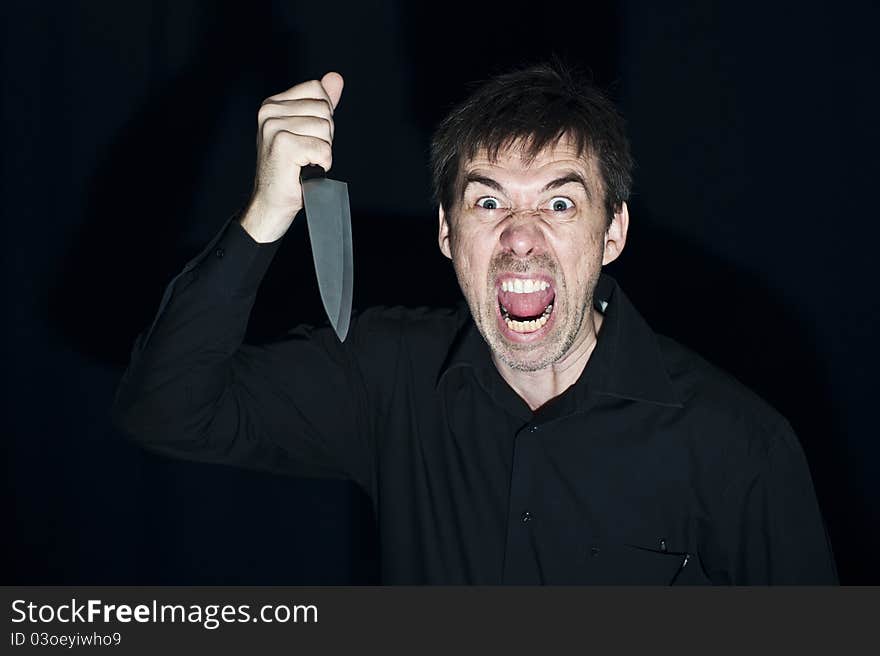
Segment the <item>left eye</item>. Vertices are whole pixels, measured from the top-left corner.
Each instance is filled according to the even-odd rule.
[[[501,207],[500,201],[494,197],[482,197],[475,202],[477,206],[487,210],[495,210]]]
[[[570,209],[574,206],[573,202],[569,199],[565,197],[553,197],[549,202],[549,206],[553,211],[560,212]]]

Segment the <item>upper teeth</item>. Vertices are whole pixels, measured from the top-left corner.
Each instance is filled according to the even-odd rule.
[[[547,282],[542,280],[524,279],[502,280],[501,287],[502,292],[523,293],[531,293],[547,289],[551,285]]]

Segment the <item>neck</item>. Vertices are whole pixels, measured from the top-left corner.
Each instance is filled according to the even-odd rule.
[[[528,405],[534,412],[551,400],[561,394],[579,379],[596,346],[603,319],[601,314],[592,309],[587,320],[587,333],[561,360],[546,368],[536,371],[521,371],[512,368],[494,358],[495,365],[501,375],[512,388]]]

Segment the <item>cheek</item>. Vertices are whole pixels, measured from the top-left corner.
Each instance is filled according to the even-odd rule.
[[[604,232],[591,236],[586,245],[584,261],[583,283],[588,287],[593,286],[601,271],[604,251]]]
[[[577,248],[567,253],[566,258],[568,265],[567,270],[575,274],[567,279],[568,292],[580,297],[597,277],[601,269],[604,244],[604,231],[580,236],[578,240],[570,242],[579,244]]]
[[[486,238],[478,234],[465,234],[460,235],[454,244],[452,249],[454,262],[459,276],[469,287],[478,288],[485,286],[489,264],[493,252]]]
[[[455,247],[453,250],[453,261],[456,274],[460,285],[466,296],[471,296],[475,289],[479,288],[477,271],[475,270],[473,253],[462,247]]]

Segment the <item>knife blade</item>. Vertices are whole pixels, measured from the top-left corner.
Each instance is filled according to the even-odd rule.
[[[347,184],[327,178],[322,167],[314,165],[302,167],[300,176],[308,229],[321,299],[329,320],[340,340],[344,342],[349,328],[353,288],[353,262],[350,207]]]

